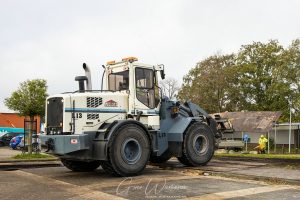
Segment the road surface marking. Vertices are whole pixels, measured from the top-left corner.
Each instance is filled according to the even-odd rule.
[[[257,187],[244,189],[231,191],[221,192],[204,195],[200,196],[196,196],[188,198],[185,199],[188,200],[193,200],[200,199],[207,200],[226,199],[241,197],[257,194],[271,192],[277,191],[290,189],[294,189],[294,187],[285,185],[286,186],[278,185],[271,185],[267,186]]]
[[[123,199],[128,197],[121,198],[123,195],[119,196],[106,193],[99,191],[103,186],[110,187],[117,186],[124,178],[112,179],[113,183],[107,180],[103,181],[98,181],[102,184],[95,184],[80,186],[52,178],[42,176],[23,171],[16,170],[18,171],[8,171],[2,173],[10,173],[14,175],[17,175],[26,179],[32,181],[39,183],[43,183],[50,186],[58,187],[71,194],[75,195],[68,200],[94,199]],[[300,188],[299,186],[282,185],[271,185],[264,183],[260,181],[247,180],[243,180],[220,177],[210,176],[199,176],[198,172],[190,175],[183,172],[177,174],[178,176],[173,177],[168,175],[164,176],[154,177],[149,176],[149,178],[153,179],[153,182],[158,182],[162,179],[166,179],[170,181],[196,179],[203,179],[205,182],[205,179],[224,180],[240,182],[245,183],[250,183],[260,185],[260,187],[255,187],[246,189],[236,190],[232,191],[220,192],[187,198],[190,199],[225,199],[237,197],[241,197],[250,195],[270,192],[283,190],[290,189],[295,189],[299,190]],[[142,176],[133,178],[132,185],[138,185],[139,183],[148,182],[144,179],[148,178],[147,174]],[[128,185],[124,181],[124,186]],[[104,181],[107,185],[103,185]],[[95,187],[94,189],[90,187]]]
[[[97,199],[109,199],[111,200],[118,199],[122,200],[125,199],[118,196],[109,194],[99,191],[97,191],[89,189],[85,186],[80,186],[69,183],[51,178],[46,177],[19,170],[15,170],[17,171],[8,171],[5,173],[12,173],[12,174],[20,176],[38,183],[43,183],[48,185],[49,186],[54,186],[64,190],[72,194],[73,194],[77,195],[69,199],[75,200],[90,199],[88,200]]]
[[[150,178],[152,183],[157,183],[162,182],[166,180],[168,182],[180,180],[200,179],[205,178],[204,176],[191,176],[181,175],[179,176],[162,176],[158,177],[156,176],[152,177],[150,176],[146,176],[132,177],[132,182],[128,181],[124,182],[123,184],[124,186],[135,185],[141,184],[149,182]],[[101,181],[101,182],[87,185],[85,186],[91,189],[101,188],[112,187],[117,187],[120,183],[121,182],[128,178],[124,177],[124,178],[109,180],[109,182],[105,181]]]
[[[263,181],[253,180],[244,179],[232,178],[220,176],[214,175],[210,175],[212,176],[206,176],[206,178],[211,179],[223,180],[228,181],[238,182],[245,183],[253,184],[262,185],[270,185],[268,184],[267,183]]]

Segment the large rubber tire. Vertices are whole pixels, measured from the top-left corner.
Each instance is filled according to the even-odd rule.
[[[150,162],[153,163],[164,163],[168,161],[172,156],[172,155],[169,151],[168,149],[166,152],[165,152],[160,156],[150,156]]]
[[[78,161],[63,159],[61,159],[62,164],[69,169],[76,172],[86,172],[93,171],[99,167],[100,166],[100,162],[98,161],[85,162],[83,161]]]
[[[199,166],[206,165],[211,159],[214,154],[214,135],[209,126],[205,124],[200,122],[196,122],[189,127],[185,133],[184,138],[182,149],[182,156],[177,159],[183,164],[189,166]]]
[[[112,166],[113,165],[109,162],[111,161],[100,161],[102,169],[109,174],[116,176],[120,176],[114,169]]]
[[[102,161],[101,163],[102,167],[105,171],[114,175],[121,176],[134,176],[140,174],[145,168],[150,156],[150,142],[148,137],[145,131],[139,126],[135,124],[127,124],[122,126],[117,130],[113,134],[108,145],[108,161]]]

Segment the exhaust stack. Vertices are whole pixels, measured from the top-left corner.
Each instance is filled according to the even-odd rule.
[[[86,63],[83,63],[83,68],[85,72],[85,76],[87,77],[86,83],[87,87],[87,90],[92,90],[91,74],[91,73],[90,69]]]

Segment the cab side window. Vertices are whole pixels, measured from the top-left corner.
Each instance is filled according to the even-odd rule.
[[[136,84],[136,95],[138,100],[145,105],[150,108],[155,108],[156,106],[155,96],[154,87],[154,74],[153,70],[149,69],[140,68],[136,68],[135,74]]]
[[[109,74],[108,79],[109,82],[108,89],[112,91],[128,90],[129,86],[129,70],[125,71],[114,73]]]

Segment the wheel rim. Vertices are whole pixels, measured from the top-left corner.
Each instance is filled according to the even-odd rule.
[[[197,155],[198,154],[202,154],[207,150],[208,146],[208,141],[206,137],[202,135],[198,135],[194,137],[193,142],[193,148]]]
[[[136,139],[132,138],[127,138],[123,143],[121,153],[122,157],[125,162],[129,164],[133,164],[137,163],[141,156],[141,147],[139,143]]]

